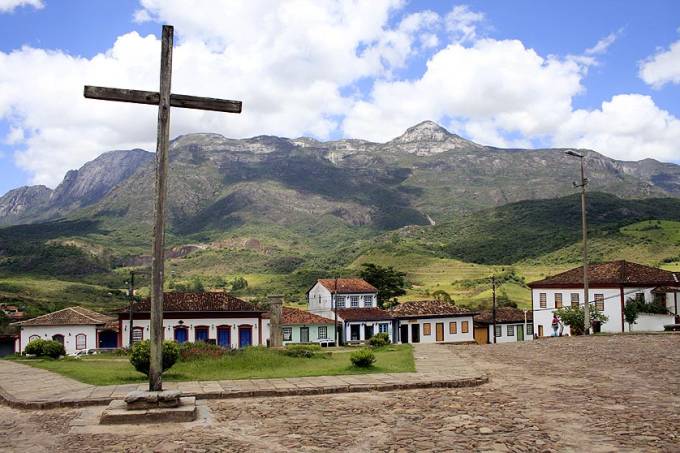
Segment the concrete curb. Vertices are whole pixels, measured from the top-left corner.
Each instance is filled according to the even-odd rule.
[[[434,388],[452,388],[475,387],[489,382],[488,375],[482,374],[476,377],[445,379],[427,379],[420,381],[397,383],[356,384],[321,386],[314,386],[299,388],[293,388],[240,390],[213,392],[184,392],[183,396],[195,397],[197,399],[222,399],[268,397],[298,396],[379,391],[391,391]],[[108,397],[102,398],[67,398],[48,400],[28,400],[18,399],[10,395],[0,386],[0,401],[9,407],[23,409],[47,409],[71,407],[79,407],[108,405],[112,400],[121,398]]]

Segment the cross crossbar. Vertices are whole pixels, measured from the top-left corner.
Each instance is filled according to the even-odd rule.
[[[134,103],[152,105],[159,105],[160,99],[160,93],[149,91],[124,89],[94,86],[84,86],[84,97],[94,99]],[[242,101],[237,101],[177,94],[170,94],[170,106],[175,107],[206,110],[233,113],[241,113],[242,109]]]

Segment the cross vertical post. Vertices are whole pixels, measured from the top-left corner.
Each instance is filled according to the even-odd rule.
[[[152,344],[150,350],[149,385],[149,391],[162,391],[162,379],[163,319],[164,244],[165,240],[165,204],[167,196],[167,183],[169,128],[173,38],[173,27],[169,25],[164,25],[162,31],[161,63],[157,136],[155,196],[152,261],[152,283],[150,317],[150,336]]]
[[[242,113],[242,103],[238,101],[171,93],[173,37],[174,28],[170,25],[164,25],[162,31],[160,87],[158,92],[85,85],[84,90],[85,98],[150,105],[158,105],[157,145],[156,152],[156,170],[151,280],[150,347],[149,391],[162,391],[162,353],[164,333],[163,322],[163,295],[165,224],[165,207],[167,195],[167,184],[170,108],[174,107],[233,113]]]

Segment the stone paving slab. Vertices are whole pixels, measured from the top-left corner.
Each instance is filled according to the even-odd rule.
[[[431,388],[448,388],[478,386],[489,381],[487,375],[473,367],[471,360],[465,360],[465,354],[455,354],[450,347],[434,344],[415,344],[416,372],[398,373],[384,373],[290,378],[171,382],[164,383],[165,390],[180,390],[183,395],[200,399],[219,399],[272,396],[317,395],[322,394]],[[88,385],[49,371],[10,361],[0,360],[0,400],[13,407],[41,409],[59,407],[106,405],[115,399],[123,398],[132,391],[146,390],[146,383],[103,386]]]

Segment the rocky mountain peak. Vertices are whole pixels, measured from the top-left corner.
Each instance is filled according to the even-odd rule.
[[[454,136],[446,129],[433,121],[428,120],[422,122],[407,129],[404,134],[391,141],[394,143],[432,142],[442,142]]]
[[[4,196],[0,197],[0,224],[6,223],[10,223],[15,220],[19,219],[29,211],[32,207],[43,205],[48,202],[53,191],[46,186],[40,185],[34,186],[24,186],[9,191]]]

